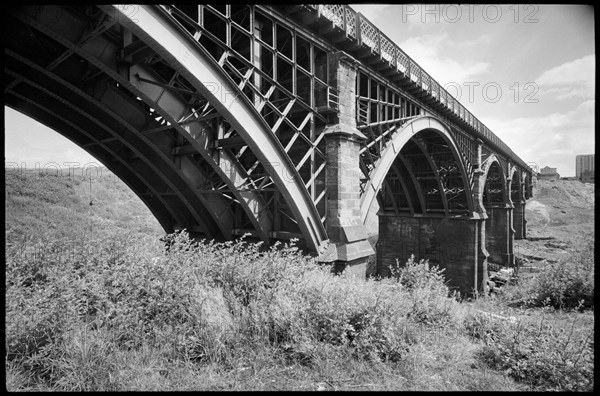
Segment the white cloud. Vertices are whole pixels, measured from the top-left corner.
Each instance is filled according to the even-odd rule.
[[[379,28],[438,82],[444,85],[450,82],[472,81],[474,77],[489,70],[490,63],[474,60],[477,47],[490,45],[490,35],[479,33],[475,36],[468,36],[468,39],[452,39],[448,33],[448,29],[455,26],[447,21],[448,15],[447,8],[465,10],[465,7],[407,4],[401,5],[361,4],[353,4],[351,7],[365,16]],[[414,33],[406,36],[406,26],[410,28],[420,26],[421,34]]]
[[[470,40],[465,40],[457,42],[454,43],[455,46],[461,48],[467,48],[465,49],[475,48],[478,46],[486,45],[490,43],[490,37],[482,34],[478,37],[474,39]]]
[[[580,98],[587,99],[593,99],[595,96],[595,55],[589,55],[584,57],[571,61],[550,69],[542,73],[535,81],[540,87],[540,93],[544,95],[550,95],[556,99]]]
[[[436,35],[432,34],[420,36],[412,37],[398,44],[400,47],[437,81],[441,84],[445,85],[451,82],[457,82],[461,84],[466,81],[472,81],[474,77],[489,70],[490,64],[486,62],[473,62],[472,59],[463,58],[459,61],[454,58],[447,57],[440,55],[441,50],[445,47],[455,48],[465,46],[475,45],[477,41],[487,40],[484,36],[465,44],[455,42],[449,38],[447,33],[443,33]]]
[[[518,155],[526,162],[531,162],[536,164],[541,168],[545,166],[556,167],[561,176],[575,176],[575,156],[581,154],[588,154],[594,150],[595,129],[594,108],[595,100],[589,100],[582,103],[573,110],[562,113],[553,113],[538,117],[522,117],[511,119],[487,119],[486,124],[499,137]]]

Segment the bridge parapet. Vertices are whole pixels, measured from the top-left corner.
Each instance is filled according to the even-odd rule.
[[[324,19],[330,22],[335,30],[342,33],[346,40],[354,43],[353,49],[364,56],[377,56],[381,65],[401,75],[423,92],[435,99],[435,104],[450,111],[454,119],[462,122],[468,126],[473,134],[511,159],[529,173],[531,173],[529,166],[512,151],[506,144],[427,73],[407,54],[379,29],[360,13],[353,10],[350,6],[341,4],[319,4],[300,6],[305,10],[309,10],[315,14],[317,19]],[[388,73],[382,66],[381,72],[384,76]]]

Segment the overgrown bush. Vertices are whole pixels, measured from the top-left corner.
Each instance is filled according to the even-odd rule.
[[[485,340],[487,347],[482,356],[494,367],[530,374],[539,365],[557,368],[558,359],[569,357],[557,354],[548,361],[537,352],[535,366],[522,366],[518,350],[513,355],[511,342],[518,339],[521,346],[533,349],[538,341],[530,335],[521,340],[519,331],[493,326],[486,321],[472,318],[460,323],[460,304],[448,294],[442,270],[423,261],[416,264],[412,258],[404,266],[396,265],[390,278],[364,280],[345,273],[334,275],[329,267],[319,265],[313,258],[300,254],[294,244],[276,244],[268,248],[242,240],[220,243],[192,240],[186,232],[180,232],[167,236],[168,250],[152,241],[121,236],[75,245],[58,241],[36,244],[32,241],[6,245],[6,354],[13,378],[26,378],[31,385],[56,390],[120,390],[119,359],[126,355],[148,356],[156,350],[164,361],[235,368],[251,354],[277,356],[292,365],[312,366],[332,356],[346,356],[366,362],[396,362],[410,367],[422,331],[429,328],[461,330]],[[571,363],[589,378],[589,361],[587,348],[580,360]],[[564,350],[584,345],[573,335]]]
[[[572,255],[569,259],[547,264],[542,271],[533,277],[521,282],[518,286],[512,288],[504,294],[515,304],[527,307],[541,307],[548,304],[557,309],[563,309],[570,310],[575,309],[584,310],[594,308],[594,279],[595,275],[594,256],[594,240],[589,239],[583,241],[581,248]]]
[[[463,318],[463,323],[468,335],[474,339],[485,341],[488,344],[497,341],[499,336],[504,330],[504,323],[497,319],[494,319],[491,315],[480,312],[473,312],[475,313],[470,313]]]
[[[398,278],[365,281],[346,274],[333,275],[328,267],[319,265],[314,259],[300,254],[293,244],[276,244],[268,248],[243,241],[221,243],[195,242],[184,231],[167,236],[167,250],[147,242],[124,237],[92,241],[79,245],[36,244],[36,256],[25,254],[32,246],[7,245],[6,289],[7,333],[6,342],[7,358],[13,362],[20,362],[31,376],[59,388],[92,390],[110,388],[110,381],[71,372],[85,366],[88,374],[96,369],[106,371],[110,365],[107,356],[112,351],[135,351],[150,345],[158,346],[168,358],[232,365],[238,351],[253,348],[276,348],[284,355],[303,364],[309,364],[324,345],[351,349],[356,358],[383,361],[399,361],[415,341],[410,335],[414,323],[444,323],[454,302],[447,297],[448,290],[438,269],[411,260]],[[87,334],[93,341],[86,349],[69,347],[81,341],[82,334]],[[82,366],[82,357],[87,353],[104,355],[90,359]],[[84,388],[75,384],[78,379],[88,383]],[[48,261],[54,253],[57,259]]]
[[[421,259],[418,263],[414,261],[414,254],[412,254],[405,264],[400,264],[399,260],[396,260],[396,264],[390,266],[391,276],[399,281],[403,286],[409,290],[414,290],[420,288],[429,288],[435,290],[444,290],[448,291],[443,273],[446,269],[441,269],[437,266],[430,266],[428,259]]]
[[[539,321],[501,321],[480,315],[474,315],[464,322],[474,337],[482,339],[484,343],[479,355],[480,359],[493,368],[503,371],[515,380],[526,383],[536,390],[551,391],[593,391],[594,375],[594,337],[593,330],[576,329],[574,322],[568,330],[548,323],[543,314]]]
[[[452,307],[456,302],[454,298],[449,298],[450,291],[447,285],[443,274],[446,269],[441,269],[437,266],[430,266],[429,261],[422,259],[418,262],[415,262],[413,254],[403,266],[397,259],[395,265],[390,266],[391,276],[394,279],[407,291],[412,304],[412,308],[409,314],[415,321],[434,324],[444,324],[450,320]]]

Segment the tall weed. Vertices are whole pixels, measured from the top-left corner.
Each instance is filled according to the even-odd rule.
[[[592,237],[583,241],[579,249],[573,253],[569,259],[547,264],[542,271],[535,276],[522,281],[517,286],[509,288],[503,292],[506,298],[516,305],[527,307],[542,307],[548,304],[556,309],[571,310],[584,310],[593,309],[594,305],[595,274],[594,243]]]

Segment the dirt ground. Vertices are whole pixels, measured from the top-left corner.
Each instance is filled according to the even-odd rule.
[[[515,256],[530,263],[559,260],[564,255],[577,248],[583,240],[590,237],[594,240],[594,201],[595,197],[594,184],[586,184],[573,180],[560,180],[556,181],[537,181],[533,190],[533,197],[527,201],[525,214],[527,222],[527,228],[526,239],[514,241],[514,248]]]

